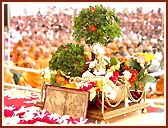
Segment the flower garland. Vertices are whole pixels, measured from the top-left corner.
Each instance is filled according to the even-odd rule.
[[[38,122],[42,122],[48,124],[59,124],[63,125],[68,124],[74,124],[78,125],[89,124],[98,124],[97,119],[95,122],[91,123],[89,123],[87,118],[73,118],[69,115],[65,115],[61,116],[60,115],[55,113],[53,114],[49,113],[48,111],[44,109],[42,110],[41,111],[39,107],[32,106],[34,105],[27,107],[23,106],[17,107],[14,105],[5,105],[4,103],[4,124],[8,125],[27,124],[35,124]],[[38,101],[38,94],[27,91],[23,91],[16,89],[10,89],[5,91],[4,92],[5,96],[10,98],[9,99],[9,100],[16,99],[23,99],[23,96],[26,101],[27,99],[26,103],[30,103],[28,102],[32,97],[37,99]],[[103,123],[104,125],[104,122],[100,122]],[[24,95],[27,94],[26,96]],[[18,94],[19,92],[19,96]]]
[[[46,110],[44,110],[40,111],[39,107],[33,107],[35,106],[25,108],[23,105],[20,109],[16,109],[16,107],[12,106],[5,106],[4,109],[4,116],[7,117],[12,117],[5,121],[5,124],[35,124],[37,121],[46,123],[51,124],[88,124],[88,119],[80,118],[73,119],[71,116],[67,115],[63,115],[62,118],[59,114],[53,113],[55,114],[51,114]]]

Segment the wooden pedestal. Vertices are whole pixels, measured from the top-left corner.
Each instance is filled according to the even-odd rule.
[[[150,104],[145,102],[143,103],[130,103],[128,107],[124,107],[124,102],[121,103],[121,104],[116,107],[113,108],[112,106],[109,110],[105,110],[103,114],[101,111],[101,110],[96,109],[93,107],[94,108],[89,108],[87,112],[87,118],[96,119],[94,120],[103,121],[107,121],[113,118],[114,117],[115,117],[126,114],[130,112],[131,112],[135,111],[140,110],[142,109],[142,113],[145,108],[150,106]]]
[[[99,111],[96,107],[95,109],[95,106],[91,106],[91,105],[88,107],[87,116],[88,119],[92,119],[100,121],[107,121],[113,118],[114,117],[115,117],[126,114],[130,112],[136,111],[138,110],[142,110],[142,113],[145,108],[150,106],[150,104],[145,102],[141,103],[140,102],[138,103],[129,103],[129,106],[128,107],[124,107],[124,102],[121,102],[120,105],[119,105],[116,107],[112,107],[108,110],[105,110],[103,114],[100,109]],[[39,102],[34,106],[40,107],[42,110],[43,108],[44,103],[43,102]]]

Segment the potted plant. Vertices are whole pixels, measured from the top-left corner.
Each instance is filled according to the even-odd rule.
[[[86,44],[92,45],[95,43],[100,43],[105,46],[108,44],[113,42],[114,38],[122,36],[121,35],[121,29],[119,25],[120,21],[116,14],[112,11],[107,9],[101,5],[94,5],[96,6],[91,6],[82,10],[77,17],[74,17],[74,20],[73,31],[72,35],[77,42],[80,42],[82,38],[83,39],[84,39]]]

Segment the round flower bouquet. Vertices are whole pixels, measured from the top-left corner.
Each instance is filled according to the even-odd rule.
[[[127,96],[131,101],[135,102],[139,102],[142,98],[145,88],[143,88],[144,84],[155,81],[155,78],[149,75],[147,70],[150,66],[150,61],[155,58],[154,54],[144,53],[135,53],[133,57],[131,58],[119,58],[113,57],[110,59],[110,63],[108,66],[107,72],[105,76],[98,76],[98,79],[94,80],[96,78],[92,76],[89,76],[89,79],[95,82],[90,82],[82,84],[79,86],[77,82],[77,87],[82,90],[89,91],[90,91],[90,101],[94,101],[92,105],[96,105],[100,110],[101,108],[102,104],[101,98],[102,100],[102,91],[104,91],[104,109],[108,109],[111,107],[115,107],[119,105],[124,100],[125,86],[127,90]],[[141,89],[142,93],[137,92]],[[130,91],[134,89],[134,93]]]
[[[79,45],[80,44],[74,44],[70,43],[66,45],[61,45],[59,46],[57,51],[53,54],[49,62],[49,69],[53,72],[50,72],[50,78],[51,78],[49,83],[51,83],[53,85],[63,85],[68,84],[68,81],[67,81],[69,77],[75,77],[79,76],[80,77],[84,71],[86,61],[84,53],[84,47]]]
[[[121,32],[122,32],[119,26],[120,21],[116,14],[110,10],[108,10],[101,5],[96,5],[95,7],[93,6],[88,7],[90,8],[85,8],[81,11],[77,17],[74,17],[73,33],[72,35],[77,42],[79,42],[82,40],[80,39],[85,39],[86,44],[100,43],[104,45],[106,45],[113,42],[114,38],[121,36]]]
[[[125,85],[127,85],[127,90],[128,94],[131,99],[131,100],[136,102],[142,99],[142,94],[145,90],[144,86],[146,83],[155,81],[155,78],[152,76],[148,75],[148,68],[151,66],[150,61],[154,59],[154,54],[147,53],[143,53],[139,52],[140,53],[136,53],[130,58],[122,58],[116,59],[115,57],[111,58],[111,59],[108,71],[107,69],[107,75],[108,73],[110,77],[108,78],[117,86],[122,85],[122,83]],[[138,91],[141,90],[140,92]],[[130,91],[131,89],[131,93]]]

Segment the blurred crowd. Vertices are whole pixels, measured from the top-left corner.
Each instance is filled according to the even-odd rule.
[[[70,10],[67,9],[58,13],[53,13],[51,8],[45,15],[40,13],[40,9],[37,13],[37,15],[25,16],[14,16],[11,18],[10,35],[10,39],[13,41],[14,45],[10,54],[11,58],[13,62],[13,65],[21,67],[32,68],[38,69],[45,68],[49,66],[49,61],[51,57],[52,53],[54,53],[61,44],[74,43],[78,43],[85,46],[85,52],[89,52],[90,50],[89,46],[86,45],[83,39],[80,43],[73,40],[72,35],[73,17],[78,15],[78,10],[70,8],[72,9]],[[164,57],[164,18],[163,12],[161,13],[160,7],[156,13],[152,10],[144,14],[141,7],[137,8],[136,12],[131,12],[133,13],[122,11],[124,12],[116,12],[121,22],[122,35],[120,38],[116,38],[113,42],[105,47],[106,55],[110,57],[113,56],[119,57],[121,56],[128,57],[132,55],[136,52],[150,52],[155,54],[157,59],[152,63],[157,64],[151,71],[152,72],[157,70],[156,67],[159,69],[160,66],[163,61]],[[73,12],[73,14],[64,13],[69,11]]]

